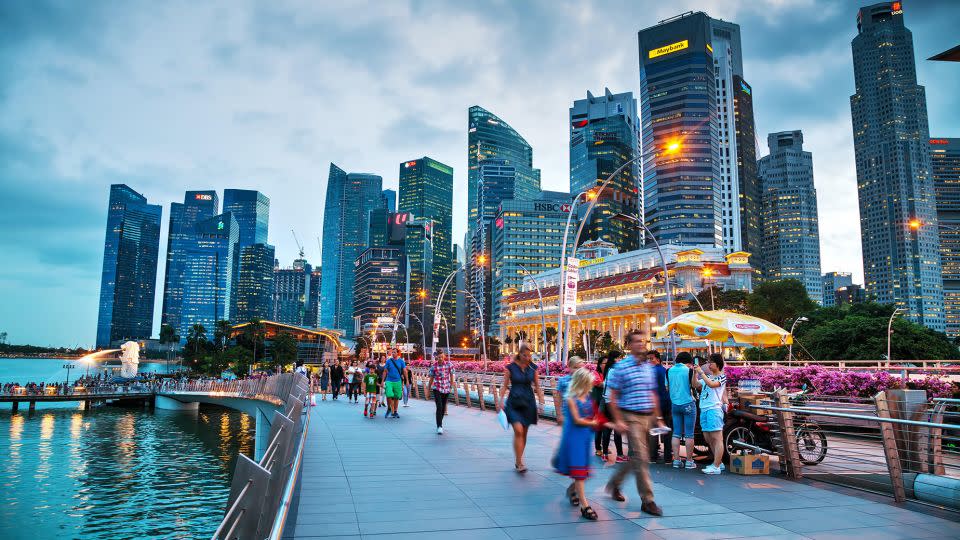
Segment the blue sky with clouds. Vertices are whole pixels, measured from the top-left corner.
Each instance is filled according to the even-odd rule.
[[[767,132],[801,128],[813,157],[820,209],[823,270],[849,270],[862,275],[849,100],[853,87],[851,51],[858,2],[811,0],[639,1],[352,1],[334,2],[44,1],[0,1],[0,254],[0,327],[14,343],[89,345],[94,341],[108,186],[122,181],[164,206],[161,256],[163,260],[169,205],[189,189],[252,188],[271,197],[270,239],[285,266],[297,255],[290,228],[307,244],[307,258],[317,261],[327,169],[331,160],[348,171],[380,173],[387,187],[396,187],[400,162],[426,154],[455,167],[454,239],[461,239],[465,228],[466,108],[479,103],[512,124],[532,144],[545,189],[568,190],[567,108],[588,90],[639,91],[637,30],[690,9],[741,24],[745,75],[754,88],[757,133],[764,150]],[[920,83],[926,86],[932,135],[960,136],[956,91],[960,86],[960,65],[924,60],[958,43],[959,1],[906,0],[905,21],[914,34]],[[163,292],[158,282],[157,315]]]

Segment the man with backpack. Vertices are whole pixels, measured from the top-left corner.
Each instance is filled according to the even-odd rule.
[[[386,417],[400,418],[397,410],[399,402],[403,395],[402,377],[402,373],[406,366],[405,362],[400,355],[398,349],[392,349],[384,367],[384,391],[386,395],[387,407]]]
[[[694,429],[696,421],[697,409],[692,390],[693,371],[691,367],[693,360],[689,352],[679,352],[675,364],[666,372],[671,404],[671,413],[673,425],[672,448],[673,459],[672,464],[673,468],[695,469],[696,465],[693,459]],[[681,460],[679,451],[682,440],[685,444],[686,452],[686,461],[685,466]]]

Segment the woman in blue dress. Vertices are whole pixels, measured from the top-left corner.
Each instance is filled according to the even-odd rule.
[[[328,364],[324,362],[320,370],[320,388],[323,401],[326,401],[326,397],[330,381],[331,370]]]
[[[566,420],[563,425],[560,444],[553,460],[553,466],[557,472],[570,477],[573,481],[565,492],[572,506],[581,506],[581,515],[588,520],[598,520],[597,514],[589,504],[585,496],[585,481],[590,475],[591,448],[597,423],[595,418],[593,402],[589,396],[594,384],[594,374],[582,368],[573,373],[568,391],[564,397],[563,413]]]
[[[525,342],[512,362],[507,365],[504,371],[504,378],[498,405],[498,414],[505,394],[510,391],[504,406],[508,422],[512,425],[514,433],[513,445],[515,456],[515,468],[517,472],[524,473],[527,469],[523,460],[529,426],[537,423],[539,411],[536,400],[541,397],[537,366],[533,364],[531,350]],[[544,405],[541,400],[540,406]]]

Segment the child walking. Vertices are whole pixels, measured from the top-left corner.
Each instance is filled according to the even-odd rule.
[[[366,397],[364,411],[364,416],[375,419],[379,396],[379,382],[377,373],[375,368],[370,368],[363,377],[363,382],[365,389]]]
[[[598,427],[590,394],[594,383],[594,376],[592,372],[581,367],[573,373],[568,390],[564,397],[563,410],[564,419],[560,444],[556,454],[553,459],[553,466],[557,472],[570,477],[573,481],[565,492],[572,506],[581,506],[581,515],[588,520],[597,520],[598,516],[586,499],[584,486],[590,472],[591,448],[594,437],[594,430]]]

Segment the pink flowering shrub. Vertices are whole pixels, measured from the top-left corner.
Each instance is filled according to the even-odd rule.
[[[905,382],[903,378],[884,371],[869,371],[832,370],[819,366],[806,366],[794,368],[763,368],[750,366],[740,367],[730,367],[725,369],[729,384],[734,385],[742,379],[760,379],[761,389],[769,391],[779,386],[794,390],[800,389],[805,383],[816,394],[820,395],[862,397],[871,397],[877,393],[889,389],[905,388],[926,390],[929,397],[948,397],[960,394],[958,385],[940,377],[929,375],[923,379],[912,379]]]

